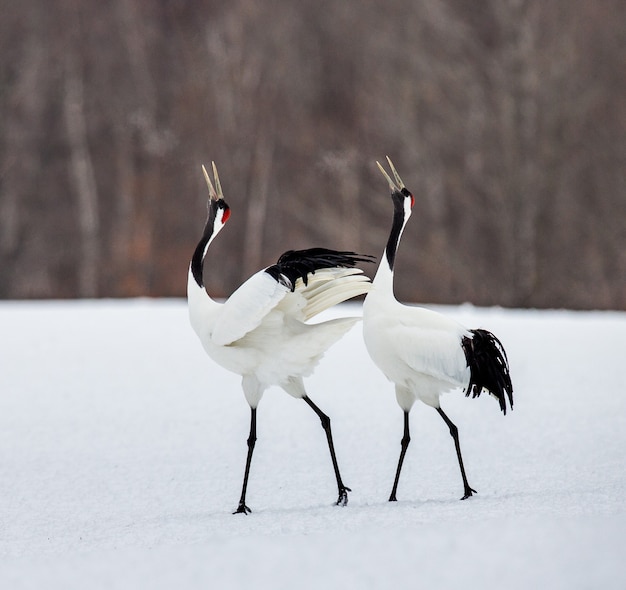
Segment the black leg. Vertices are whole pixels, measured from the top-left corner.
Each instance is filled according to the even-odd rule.
[[[338,499],[335,505],[342,506],[347,505],[348,501],[347,492],[352,490],[343,484],[339,470],[334,448],[331,429],[330,418],[320,410],[320,409],[307,395],[303,398],[306,402],[314,411],[320,419],[326,435],[330,452],[338,487]]]
[[[404,411],[404,433],[401,442],[401,451],[396,472],[393,488],[388,501],[397,501],[396,494],[400,476],[401,470],[407,449],[411,439],[409,429],[409,412]]]
[[[464,495],[461,499],[463,500],[468,498],[477,492],[469,486],[465,471],[461,454],[458,432],[458,428],[454,424],[443,411],[440,407],[436,409],[449,428],[450,433],[454,440],[458,460],[461,472],[464,488]]]
[[[251,408],[251,417],[250,432],[247,441],[248,450],[242,490],[241,496],[237,510],[233,514],[241,513],[246,514],[250,513],[251,511],[245,504],[246,493],[249,474],[253,452],[256,440],[256,408]]]

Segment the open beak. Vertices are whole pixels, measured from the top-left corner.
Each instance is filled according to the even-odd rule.
[[[212,200],[216,200],[223,199],[223,194],[215,162],[212,162],[212,167],[214,176],[215,184],[217,191],[215,189],[212,183],[209,175],[204,165],[202,165],[202,168],[209,192],[210,198]]]
[[[390,166],[390,168],[395,179],[395,182],[393,181],[382,166],[378,161],[376,162],[380,170],[386,179],[388,183],[391,190],[399,191],[405,187],[403,182],[389,157],[387,156],[387,160]]]

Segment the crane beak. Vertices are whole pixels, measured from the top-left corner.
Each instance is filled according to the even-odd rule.
[[[210,178],[204,165],[202,165],[202,169],[207,185],[209,193],[210,199],[212,200],[216,200],[219,198],[218,197],[212,183]]]
[[[403,182],[393,164],[390,158],[387,155],[387,160],[390,166],[390,168],[395,179],[395,182],[393,181],[382,166],[378,161],[376,163],[387,181],[391,190],[399,191],[405,187]]]
[[[217,168],[214,161],[212,161],[212,167],[214,175],[214,178],[216,186],[218,198],[223,200],[224,197],[218,173]]]
[[[216,200],[223,199],[223,194],[221,184],[219,178],[218,172],[216,167],[215,162],[212,162],[212,167],[214,176],[215,184],[217,191],[214,187],[209,175],[204,165],[202,167],[203,173],[208,187],[209,195],[211,200]]]

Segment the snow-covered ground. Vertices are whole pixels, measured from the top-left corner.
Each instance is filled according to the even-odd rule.
[[[335,507],[336,489],[325,439],[317,417],[306,405],[276,389],[269,390],[259,408],[258,436],[248,493],[249,516],[231,515],[239,497],[250,415],[237,378],[209,361],[188,324],[184,300],[0,303],[0,588],[297,588],[499,588],[626,588],[626,313],[586,313],[481,309],[465,306],[443,309],[470,327],[486,327],[498,335],[507,349],[515,388],[515,410],[504,418],[489,395],[473,400],[455,392],[444,398],[444,407],[459,428],[469,482],[480,493],[461,503],[461,480],[449,432],[435,411],[419,403],[412,411],[412,437],[395,504],[387,502],[399,451],[403,420],[391,386],[368,360],[359,325],[329,352],[307,384],[311,398],[331,416],[338,458],[345,483],[353,489],[347,508]],[[339,308],[344,314],[361,314],[358,304]]]

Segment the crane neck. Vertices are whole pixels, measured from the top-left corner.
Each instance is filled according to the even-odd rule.
[[[385,281],[393,284],[393,273],[396,256],[401,236],[409,216],[403,206],[395,206],[390,234],[374,281],[379,282]]]
[[[373,301],[381,297],[395,301],[394,288],[394,268],[395,258],[401,236],[406,220],[403,210],[394,207],[394,213],[392,225],[388,241],[380,261],[379,266],[373,281],[374,290],[368,296],[365,303],[368,304],[368,300]]]
[[[204,262],[209,246],[213,238],[213,235],[206,235],[206,232],[197,245],[192,257],[189,270],[190,276],[195,282],[198,287],[204,288],[203,276]]]
[[[202,237],[198,243],[194,252],[189,266],[188,275],[187,294],[190,308],[197,309],[213,301],[206,291],[203,278],[204,264],[209,247],[211,243],[217,234],[214,230],[214,224],[212,219],[208,219]]]

